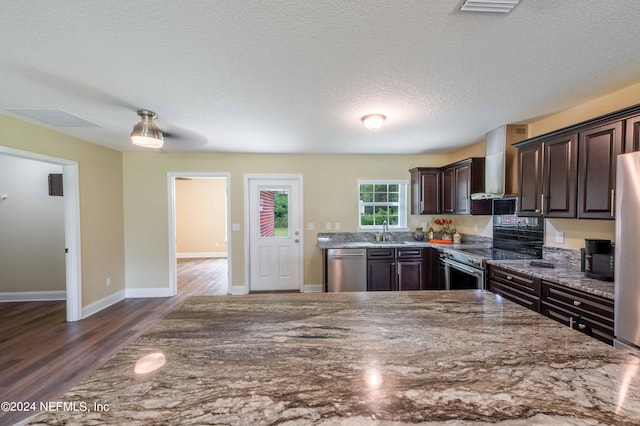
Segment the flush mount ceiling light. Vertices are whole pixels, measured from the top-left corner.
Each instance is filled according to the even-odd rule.
[[[386,116],[382,114],[369,114],[362,117],[361,119],[364,125],[367,129],[374,130],[380,128],[383,124]]]
[[[152,148],[161,148],[163,145],[163,134],[156,126],[153,121],[153,120],[157,118],[157,113],[147,110],[138,110],[137,114],[141,117],[141,121],[135,125],[131,134],[131,139],[133,144],[143,147]]]

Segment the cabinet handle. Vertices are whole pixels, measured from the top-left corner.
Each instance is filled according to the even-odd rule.
[[[583,303],[582,302],[575,300],[573,302],[574,306],[579,306]]]
[[[574,320],[573,317],[570,317],[570,321],[568,322],[570,322],[569,327],[573,329],[574,327],[573,322],[574,324]]]
[[[611,217],[614,217],[615,197],[615,191],[612,187],[611,192],[611,213],[610,211]]]
[[[541,194],[541,206],[540,210],[542,215],[544,215],[544,194]]]
[[[422,199],[420,203],[420,209],[422,213],[424,210],[424,202]]]
[[[578,323],[578,327],[580,330],[584,330],[586,327],[586,325],[581,323],[579,325]]]
[[[508,280],[512,280],[514,278],[510,275],[507,275],[506,279]]]

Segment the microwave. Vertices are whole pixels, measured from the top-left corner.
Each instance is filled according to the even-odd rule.
[[[517,214],[518,197],[514,196],[509,196],[493,200],[492,211],[493,215],[513,215]]]

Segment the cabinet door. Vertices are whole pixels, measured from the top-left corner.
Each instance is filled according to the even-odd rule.
[[[579,169],[578,218],[605,219],[614,219],[616,162],[618,156],[622,151],[622,121],[615,122],[580,132],[579,137]]]
[[[455,178],[455,201],[454,212],[457,214],[470,214],[470,194],[471,172],[471,163],[454,168]]]
[[[411,214],[415,215],[430,214],[435,214],[440,213],[440,205],[441,201],[440,192],[441,184],[440,179],[441,171],[437,168],[417,168],[411,170]]]
[[[636,116],[626,120],[626,134],[624,148],[624,153],[632,152],[640,150],[640,116]]]
[[[576,185],[577,181],[578,137],[577,133],[565,135],[543,142],[544,155],[543,160],[543,190],[541,211],[545,217],[553,217],[572,218],[576,217],[576,196],[577,190]]]
[[[518,152],[518,184],[520,197],[518,203],[519,203],[518,216],[542,216],[541,205],[541,200],[543,184],[542,163],[542,143],[536,144],[520,148]]]
[[[426,271],[424,259],[407,259],[403,260],[398,260],[398,290],[402,291],[413,290],[420,290],[425,288],[425,275]]]
[[[395,259],[380,259],[378,260],[369,260],[367,263],[367,291],[391,291],[397,289],[397,282],[396,263]]]
[[[454,213],[455,207],[455,177],[454,175],[455,169],[451,168],[449,169],[445,169],[442,173],[442,213]]]

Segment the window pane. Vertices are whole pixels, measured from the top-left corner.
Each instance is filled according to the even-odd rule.
[[[287,191],[259,190],[260,211],[259,220],[260,237],[266,238],[271,237],[289,237],[288,211],[289,195]]]
[[[373,215],[374,213],[374,207],[372,206],[365,206],[364,210],[364,214],[369,215]]]
[[[387,192],[388,185],[384,184],[375,184],[374,187],[375,187],[374,192]]]
[[[380,202],[387,202],[387,193],[375,193],[375,202],[379,203]]]
[[[371,184],[361,184],[360,187],[360,192],[373,192],[373,185]]]
[[[394,225],[394,226],[399,224],[398,217],[397,215],[393,215],[389,216],[389,225]]]
[[[369,192],[365,193],[361,193],[360,196],[360,201],[365,202],[373,202],[373,193]]]
[[[390,184],[389,187],[388,191],[390,192],[394,192],[395,193],[399,192],[399,185],[397,184]]]
[[[388,201],[391,202],[398,202],[399,200],[399,194],[397,193],[389,193],[388,197]]]

